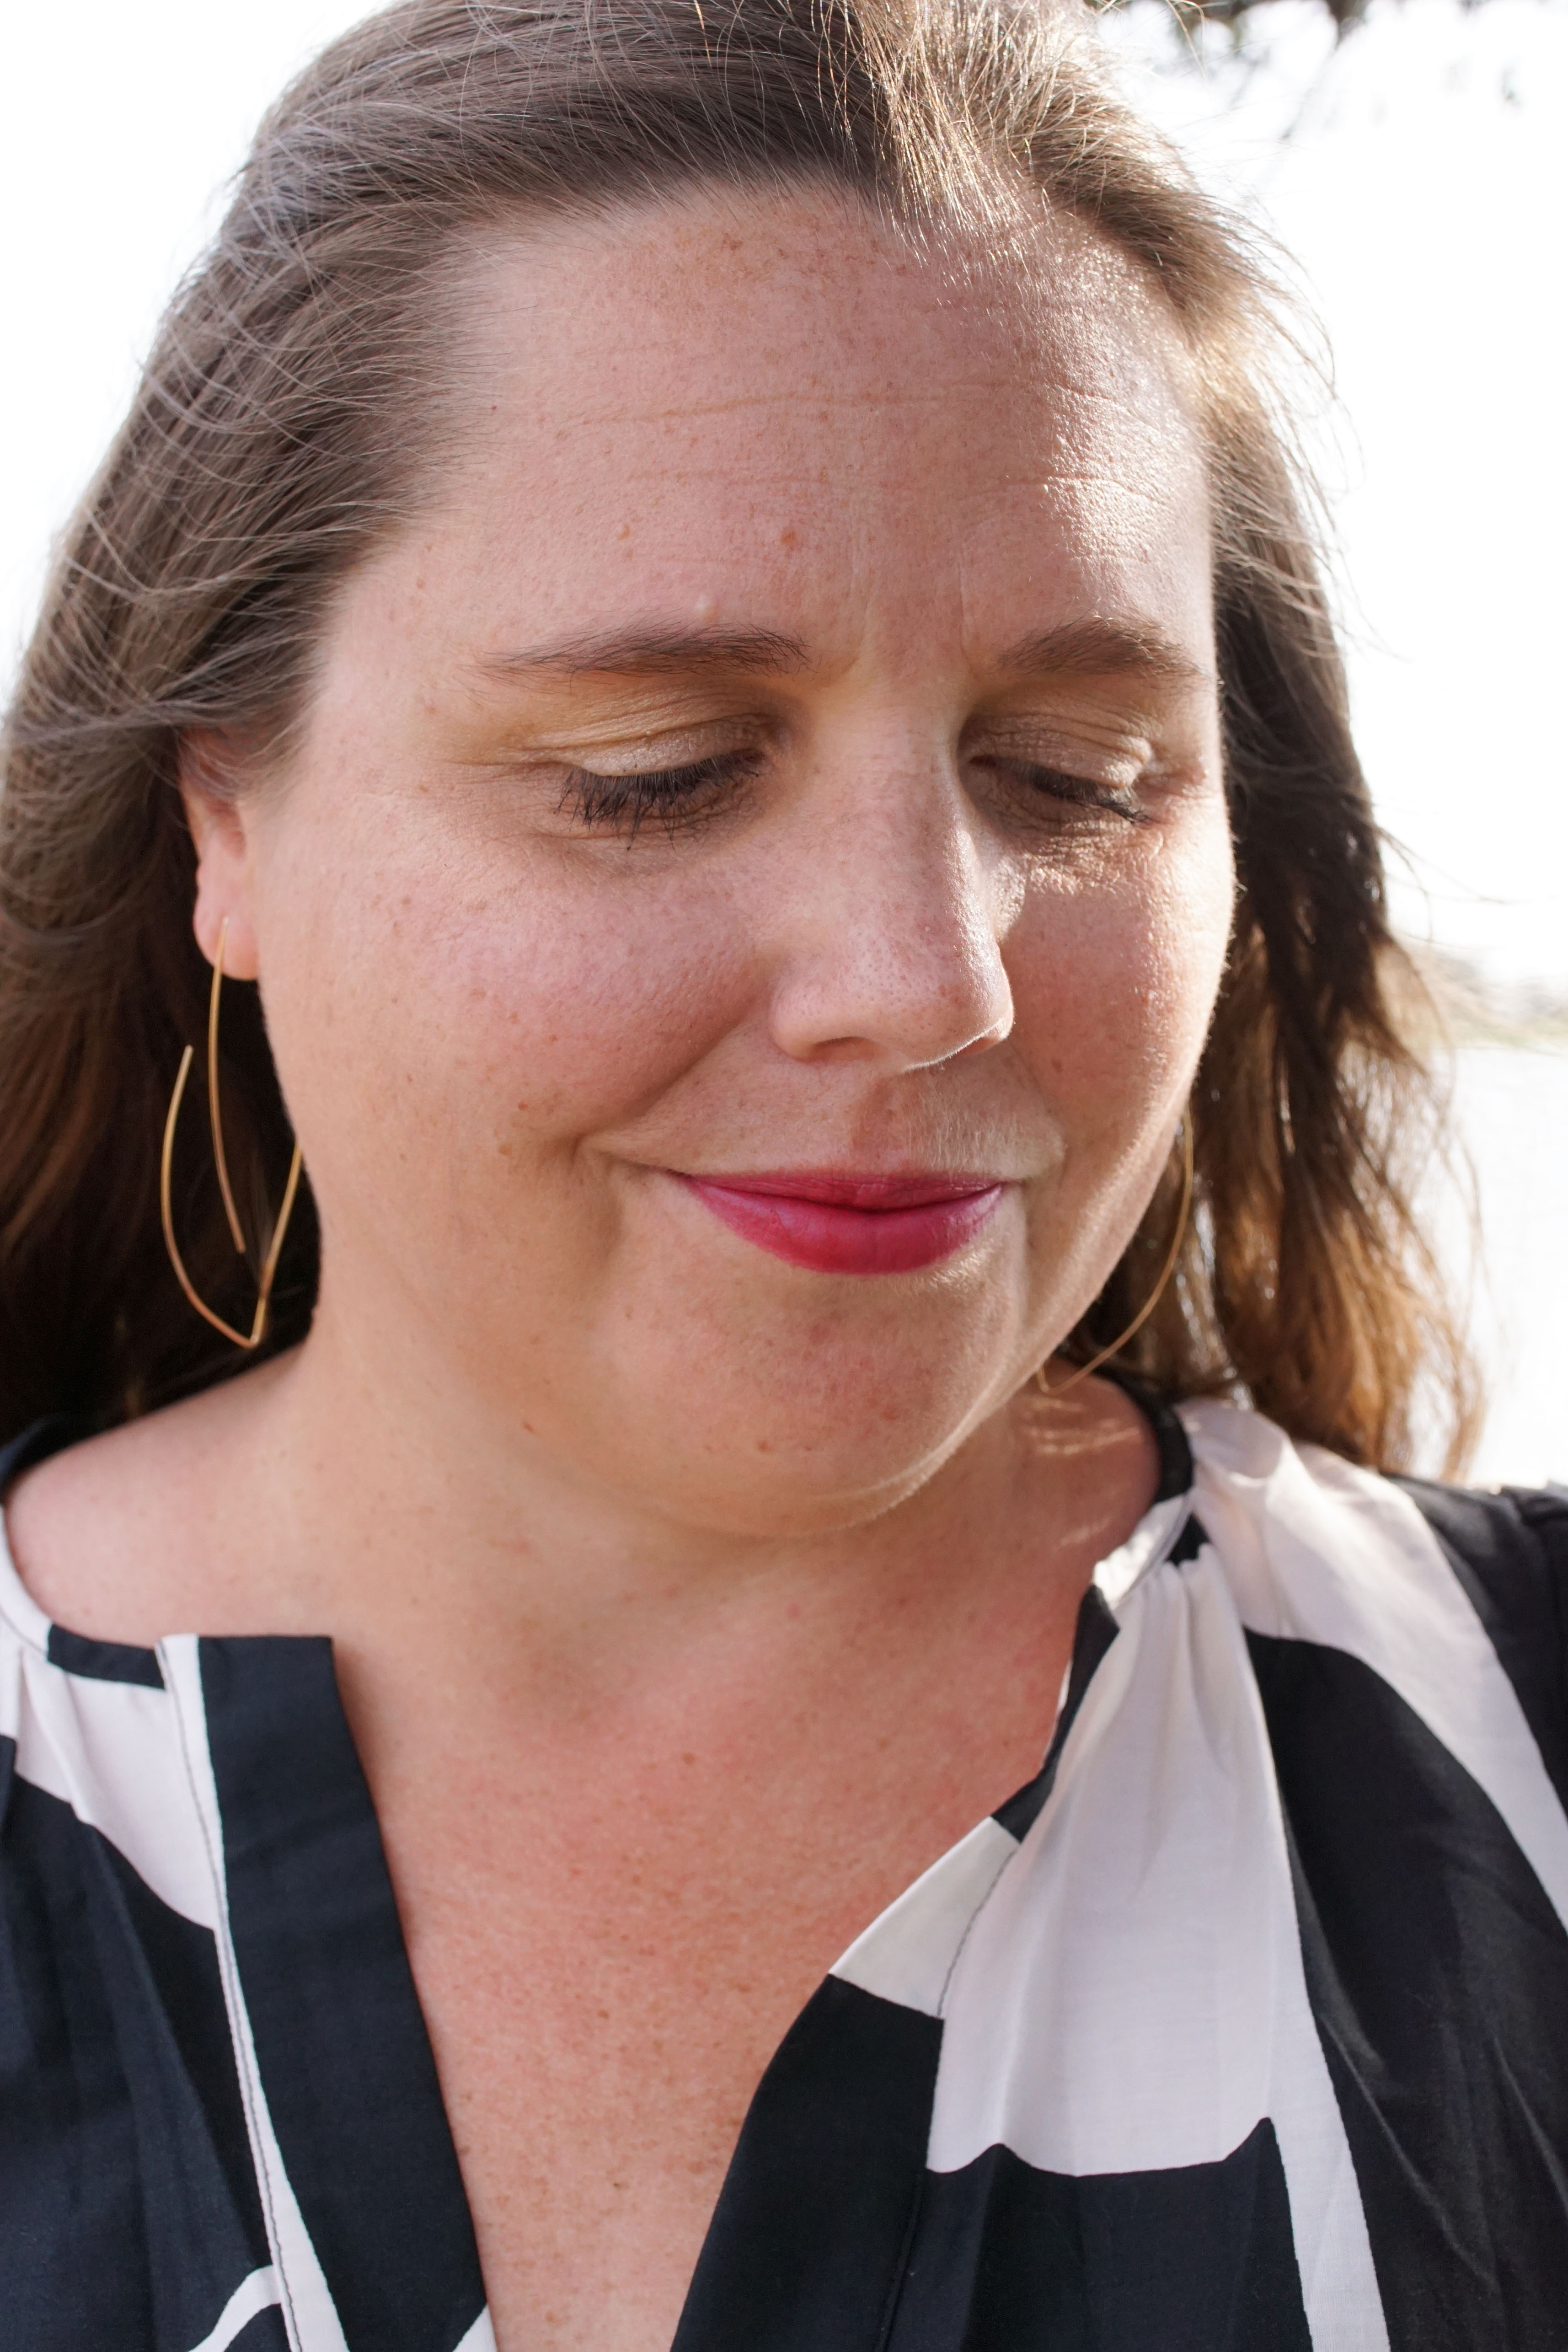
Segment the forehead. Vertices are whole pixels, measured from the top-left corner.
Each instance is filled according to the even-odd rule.
[[[771,597],[818,610],[746,616],[831,630],[833,599],[896,642],[918,606],[923,625],[1017,635],[1031,621],[1128,606],[1207,628],[1207,513],[1200,437],[1184,389],[1185,354],[1174,320],[1132,264],[1072,220],[1021,219],[1000,247],[976,232],[904,230],[832,192],[760,197],[718,190],[601,218],[490,234],[465,257],[459,276],[455,459],[442,509],[492,591],[521,568],[558,618],[594,625],[606,590],[648,604],[725,607],[755,596],[760,565]]]

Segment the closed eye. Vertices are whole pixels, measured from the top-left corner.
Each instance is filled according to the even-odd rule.
[[[972,764],[993,774],[1014,803],[1031,806],[1042,818],[1071,822],[1073,810],[1091,819],[1102,814],[1134,825],[1151,822],[1150,814],[1131,786],[1113,785],[1040,763],[997,755],[985,755],[976,759]]]
[[[574,767],[570,772],[559,803],[559,813],[570,815],[586,827],[619,830],[632,838],[646,820],[657,817],[669,831],[716,813],[760,763],[760,751],[750,748],[722,752],[665,769],[617,774]]]

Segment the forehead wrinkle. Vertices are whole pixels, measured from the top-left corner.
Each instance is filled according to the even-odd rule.
[[[1141,407],[1135,395],[1145,385],[1115,381],[1104,371],[1087,380],[1041,363],[1044,352],[1026,355],[1019,365],[969,374],[955,373],[929,390],[899,381],[896,373],[868,371],[865,382],[849,389],[812,374],[802,381],[786,373],[771,387],[716,397],[684,396],[661,403],[585,404],[580,416],[558,424],[558,434],[603,429],[606,425],[662,425],[745,415],[775,408],[831,412],[888,407],[936,410],[957,400],[1004,399],[1034,409],[1045,395],[1054,396],[1069,408],[1080,403],[1097,418],[1104,413],[1145,435],[1165,430],[1165,415],[1156,424]],[[1163,406],[1192,425],[1185,405],[1167,380],[1158,384],[1166,396]],[[1059,432],[1064,419],[1050,420]]]

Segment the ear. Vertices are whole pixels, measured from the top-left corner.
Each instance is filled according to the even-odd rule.
[[[254,916],[254,839],[243,789],[246,762],[236,741],[222,730],[192,730],[181,738],[178,773],[179,786],[198,862],[193,929],[209,963],[216,960],[220,933],[226,920],[224,959],[227,976],[253,981],[259,973],[259,951]]]

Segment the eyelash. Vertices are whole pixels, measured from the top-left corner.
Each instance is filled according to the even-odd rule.
[[[988,764],[1025,782],[1032,794],[1119,817],[1128,824],[1140,824],[1149,822],[1149,814],[1128,787],[1109,787],[1039,763],[1015,760],[998,759]]]
[[[664,770],[615,775],[581,769],[572,771],[559,805],[587,827],[622,824],[632,838],[650,816],[662,819],[668,833],[713,811],[714,804],[760,766],[762,754],[755,749],[714,755]],[[1111,814],[1134,825],[1148,822],[1148,814],[1127,789],[1108,787],[1038,763],[994,758],[984,763],[1026,784],[1030,796]]]
[[[758,766],[760,755],[752,750],[718,754],[662,771],[614,775],[580,769],[571,772],[559,806],[587,826],[622,824],[632,837],[650,816],[663,819],[667,831],[710,811],[713,804]]]

